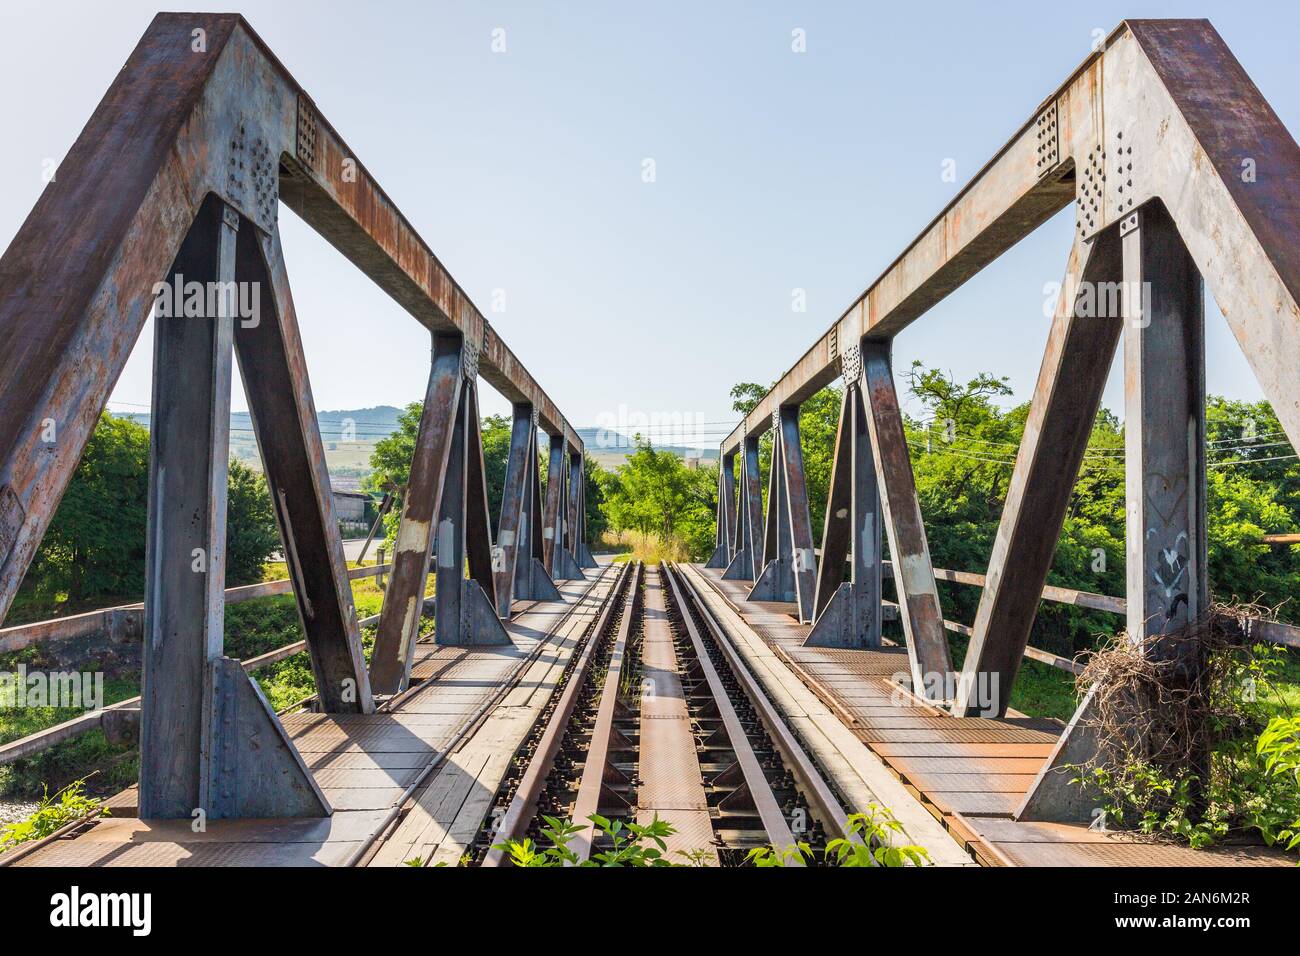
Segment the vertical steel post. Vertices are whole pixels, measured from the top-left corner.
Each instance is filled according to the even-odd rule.
[[[513,420],[496,544],[493,554],[497,615],[504,620],[510,620],[517,572],[517,554],[521,550],[528,555],[528,541],[519,541],[520,536],[528,532],[527,502],[529,497],[529,478],[528,455],[532,445],[533,407],[526,403],[516,403],[513,407]]]
[[[142,683],[140,809],[141,818],[189,818],[201,805],[206,787],[202,757],[210,737],[207,722],[211,667],[223,654],[227,487],[233,319],[224,309],[214,314],[207,308],[201,317],[159,317],[155,323]],[[172,267],[168,283],[234,283],[239,213],[213,199],[203,206]]]
[[[733,538],[736,533],[736,502],[735,453],[721,457],[719,467],[718,490],[718,501],[716,511],[716,525],[715,550],[705,567],[726,569],[733,554],[732,548]]]
[[[761,481],[759,470],[759,439],[755,436],[747,436],[744,440],[744,445],[735,552],[723,576],[727,580],[754,580],[760,559],[759,553],[762,522],[762,504]]]
[[[548,466],[545,513],[542,533],[543,539],[543,562],[548,572],[554,576],[556,572],[556,548],[563,549],[563,512],[565,443],[562,435],[550,434],[549,439]]]
[[[1133,641],[1176,631],[1198,618],[1208,607],[1205,516],[1205,411],[1203,301],[1201,278],[1169,216],[1159,204],[1149,204],[1120,222],[1123,251],[1125,329],[1124,334],[1128,634]],[[1177,648],[1155,643],[1153,654],[1181,654],[1190,667],[1196,650],[1186,641]]]
[[[799,405],[785,405],[780,408],[774,422],[774,451],[769,491],[768,526],[766,533],[763,571],[750,593],[749,600],[792,601],[797,605],[796,616],[803,622],[811,622],[813,618],[816,565],[799,428]]]
[[[874,648],[881,645],[882,526],[878,488],[861,390],[859,354],[852,374],[845,374],[845,393],[837,432],[830,488],[816,588],[815,624],[804,644],[811,646]],[[852,553],[850,581],[843,581],[844,561]]]

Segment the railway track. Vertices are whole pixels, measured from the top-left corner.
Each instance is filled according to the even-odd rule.
[[[545,847],[542,816],[557,817],[583,827],[568,846],[583,861],[610,848],[608,837],[588,819],[593,815],[645,824],[657,817],[673,826],[667,849],[674,862],[710,866],[739,866],[753,847],[809,844],[819,862],[826,840],[844,834],[844,804],[814,766],[686,580],[668,564],[649,568],[640,564],[625,566],[602,613],[572,656],[564,681],[519,751],[467,861],[489,867],[508,865],[507,855],[493,846],[527,838]]]

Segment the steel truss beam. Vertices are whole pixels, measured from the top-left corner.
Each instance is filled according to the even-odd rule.
[[[739,510],[731,559],[723,575],[725,580],[754,580],[759,559],[758,544],[761,534],[762,494],[759,464],[758,436],[751,436],[746,438],[741,464],[742,470],[739,495]]]
[[[910,661],[913,690],[918,695],[937,701],[947,699],[952,667],[925,529],[920,509],[901,410],[892,373],[891,343],[867,341],[862,344],[861,385],[884,521],[891,554],[900,615]]]
[[[736,516],[735,454],[727,456],[721,460],[719,471],[716,542],[715,549],[705,567],[725,569],[731,561],[733,540]]]
[[[526,404],[516,404],[513,408],[513,421],[496,545],[493,554],[497,615],[503,619],[509,619],[513,600],[560,600],[560,594],[542,562],[543,558],[537,454],[537,423],[532,407]]]
[[[1123,276],[1119,236],[1111,229],[1090,243],[1074,242],[1023,437],[1012,474],[954,706],[957,716],[1002,716],[1006,711],[1056,550],[1056,545],[1092,431],[1122,326],[1119,297],[1096,301],[1095,289],[1117,287]]]
[[[835,379],[844,347],[866,340],[887,341],[1065,205],[1075,202],[1076,248],[1069,271],[1072,280],[1083,267],[1097,281],[1152,283],[1181,324],[1126,338],[1126,432],[1130,455],[1147,469],[1129,474],[1129,629],[1135,635],[1148,633],[1153,621],[1182,620],[1205,607],[1202,385],[1198,272],[1217,301],[1292,443],[1300,443],[1300,391],[1292,367],[1300,340],[1300,207],[1300,149],[1207,20],[1127,20],[1039,109],[929,226],[783,377],[722,444],[721,455],[734,454],[763,430],[777,408],[799,403]],[[1047,572],[1100,385],[1118,333],[1113,315],[1075,324],[1072,288],[1057,314],[1004,514],[956,704],[957,713],[1003,714]],[[1150,393],[1156,354],[1166,363],[1172,395]],[[1162,429],[1179,447],[1141,445]],[[1083,289],[1100,301],[1107,290]]]
[[[307,96],[242,18],[234,15],[170,13],[157,15],[0,261],[0,613],[7,610],[154,301],[153,285],[165,274],[206,196],[216,194],[266,234],[273,233],[280,198],[432,331],[461,333],[480,350],[483,376],[508,399],[533,403],[542,421],[581,451],[580,438]]]
[[[815,592],[814,625],[804,644],[811,646],[876,648],[881,645],[882,594],[881,505],[860,376],[851,369],[845,375],[846,384],[835,443],[829,492]],[[850,581],[843,581],[843,569],[852,552]]]
[[[572,478],[569,472],[570,455],[561,436],[551,435],[550,440],[545,511],[543,534],[543,565],[554,580],[585,580],[586,576],[569,545],[569,510],[567,505]]]
[[[1162,635],[1177,633],[1207,610],[1209,597],[1206,533],[1204,334],[1202,280],[1175,225],[1160,203],[1150,203],[1122,220],[1112,241],[1122,247],[1125,402],[1125,441],[1127,629],[1130,641],[1143,642],[1147,655],[1178,661],[1177,675],[1189,686],[1196,681],[1199,651],[1192,641],[1163,641]],[[1087,762],[1106,746],[1093,725],[1092,694],[1085,697],[1018,811],[1018,819],[1088,821],[1094,801],[1086,789],[1070,785],[1071,767]],[[1191,763],[1209,761],[1208,750]]]
[[[186,14],[157,15],[0,261],[0,618],[9,606],[156,298],[159,278],[256,284],[260,321],[232,323],[229,313],[158,322],[151,450],[141,801],[145,816],[280,816],[327,813],[329,808],[255,685],[221,653],[225,493],[231,354],[237,352],[308,644],[322,710],[364,712],[374,707],[276,224],[280,200],[288,204],[432,332],[439,342],[472,358],[473,371],[445,396],[465,411],[444,416],[445,430],[424,442],[426,493],[406,500],[451,526],[451,552],[465,555],[471,581],[445,588],[441,640],[491,640],[501,636],[465,608],[494,602],[491,538],[473,377],[480,373],[511,401],[526,402],[581,463],[582,441],[356,157],[250,27],[238,15]],[[414,622],[399,602],[386,602],[378,667],[387,688],[404,683]],[[405,520],[396,595],[423,591],[431,521]],[[450,462],[454,495],[439,495]],[[461,570],[439,567],[446,580]],[[531,552],[540,555],[539,528]]]
[[[223,656],[227,491],[231,375],[236,321],[226,298],[194,315],[160,314],[155,323],[153,418],[151,425],[141,728],[140,814],[144,818],[207,818],[328,815],[330,807],[259,689],[237,661]],[[242,220],[234,209],[215,199],[204,204],[178,253],[168,278],[231,287],[239,279],[237,245]],[[322,606],[307,631],[314,663],[338,676],[352,649],[360,661],[359,639],[348,649],[348,622],[356,633],[349,590],[346,608]],[[271,365],[300,358],[291,304],[282,296],[262,338]],[[307,450],[302,429],[287,429],[275,441],[268,478],[313,482],[311,470],[293,470]],[[266,423],[280,409],[261,390],[257,371],[248,395],[264,443]],[[352,669],[351,710],[370,704],[364,671]],[[296,408],[303,399],[297,377],[285,385],[288,406]],[[336,522],[323,527],[327,556],[330,530],[341,554]],[[297,513],[279,512],[284,530],[292,530]],[[348,700],[342,687],[328,686],[336,700]],[[298,588],[308,579],[300,564],[294,578]],[[286,555],[293,556],[291,532],[285,539]],[[339,616],[331,623],[324,618],[331,610]]]
[[[811,622],[813,618],[814,590],[817,570],[799,429],[799,407],[787,405],[780,410],[774,424],[774,440],[763,558],[763,570],[749,594],[750,600],[795,602],[800,622]]]

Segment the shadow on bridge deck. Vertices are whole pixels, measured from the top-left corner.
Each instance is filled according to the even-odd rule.
[[[448,647],[421,642],[412,671],[413,689],[393,702],[392,709],[365,715],[343,715],[303,712],[281,716],[281,721],[335,812],[328,818],[209,821],[200,833],[189,820],[139,820],[135,786],[107,801],[112,815],[37,847],[12,862],[13,866],[341,866],[350,863],[405,801],[409,790],[439,753],[446,752],[444,760],[411,796],[417,803],[393,837],[401,837],[422,814],[421,800],[441,781],[439,815],[447,820],[441,836],[475,835],[506,768],[489,762],[476,742],[481,722],[494,732],[495,748],[508,758],[515,750],[492,725],[492,717],[519,712],[513,698],[539,702],[549,696],[576,642],[565,637],[598,602],[583,597],[613,583],[612,574],[601,578],[561,582],[562,602],[516,602],[516,616],[506,625],[514,643],[508,646]],[[399,866],[414,850],[440,846],[418,828],[415,836],[381,849],[382,862]],[[509,683],[510,693],[486,714],[490,704]],[[451,824],[463,818],[474,823],[453,831]],[[454,865],[460,844],[446,853]]]

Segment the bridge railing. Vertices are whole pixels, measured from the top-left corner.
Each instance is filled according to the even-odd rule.
[[[1203,20],[1126,20],[1040,107],[870,287],[805,352],[721,445],[717,547],[709,563],[731,579],[753,581],[751,599],[790,601],[814,645],[867,648],[880,643],[882,535],[888,538],[914,689],[960,716],[1003,716],[1022,661],[1112,361],[1120,351],[1124,369],[1126,560],[1125,630],[1131,639],[1191,667],[1186,643],[1145,640],[1180,631],[1207,611],[1204,288],[1212,293],[1293,445],[1300,443],[1300,385],[1293,371],[1300,339],[1300,149],[1210,24]],[[925,312],[1060,210],[1073,205],[1075,229],[1045,351],[961,671],[952,665],[892,367],[892,339]],[[845,385],[819,561],[814,547],[799,431],[799,405],[841,377]],[[770,428],[774,438],[765,516],[758,442]],[[1057,754],[1068,751],[1087,725],[1085,700]],[[1293,630],[1262,623],[1258,631],[1293,645]],[[1039,781],[1045,792],[1064,786],[1058,773]]]

